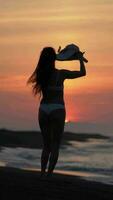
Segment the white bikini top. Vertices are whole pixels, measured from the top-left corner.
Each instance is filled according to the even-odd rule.
[[[55,85],[57,86],[50,86],[48,86],[47,89],[52,90],[59,91],[63,91],[63,88],[65,87],[61,86],[58,86],[57,87],[59,76],[59,73],[60,75],[59,70],[57,70],[56,83]]]

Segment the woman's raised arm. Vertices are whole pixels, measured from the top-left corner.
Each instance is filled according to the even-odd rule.
[[[74,71],[66,70],[64,69],[60,70],[62,74],[63,79],[72,79],[84,76],[86,75],[86,72],[85,65],[82,58],[78,59],[80,60],[80,71]]]

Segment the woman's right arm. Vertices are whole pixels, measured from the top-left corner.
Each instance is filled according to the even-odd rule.
[[[64,80],[67,79],[72,79],[84,76],[86,75],[86,72],[85,65],[82,58],[80,58],[80,71],[74,71],[66,70],[64,69],[60,70],[63,78]]]

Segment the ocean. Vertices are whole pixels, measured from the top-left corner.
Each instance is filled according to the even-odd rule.
[[[66,173],[71,174],[82,177],[82,178],[108,184],[113,184],[113,138],[111,137],[108,139],[88,139],[87,141],[83,142],[74,141],[70,141],[70,145],[61,146],[60,150],[59,159],[57,164],[55,170],[62,173]],[[40,163],[41,149],[37,149],[23,148],[20,147],[16,148],[2,147],[0,151],[0,166],[14,167],[22,169],[40,170]]]

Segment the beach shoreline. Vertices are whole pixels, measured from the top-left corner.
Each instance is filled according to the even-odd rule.
[[[100,200],[112,200],[113,198],[113,186],[97,182],[85,180],[78,176],[68,175],[69,174],[54,173],[52,178],[48,179],[47,177],[40,179],[40,171],[36,171],[24,170],[15,168],[5,167],[0,167],[0,180],[1,196],[1,200],[6,200],[11,198],[20,199],[34,200],[35,199],[44,200],[42,199],[49,200],[61,200],[59,199],[65,200],[69,199],[69,200],[73,199],[77,197],[77,200],[87,199],[95,200],[93,199]]]
[[[92,180],[87,178],[87,173],[91,173],[89,172],[76,171],[75,169],[73,172],[67,171],[55,170],[52,178],[50,179],[45,178],[40,180],[40,170],[34,167],[33,169],[28,166],[28,168],[23,166],[22,168],[15,168],[11,166],[10,162],[5,165],[0,167],[0,180],[1,200],[18,199],[23,199],[32,200],[36,199],[41,200],[71,200],[75,199],[80,200],[84,199],[91,200],[113,200],[113,185],[101,182],[96,178]],[[42,138],[40,132],[30,131],[18,131],[4,130],[0,130],[0,140],[1,152],[5,150],[5,148],[10,148],[6,150],[6,158],[8,155],[10,160],[10,153],[9,149],[12,148],[16,149],[21,148],[26,148],[23,153],[22,150],[20,154],[25,155],[25,160],[23,156],[24,163],[29,157],[29,155],[33,158],[37,160],[37,153],[34,152],[34,157],[33,154],[28,152],[28,149],[35,151],[35,149],[41,150],[42,146]],[[106,141],[110,139],[109,137],[100,134],[96,134],[78,133],[64,132],[62,143],[62,147],[72,147],[72,141],[84,144],[91,140]],[[18,160],[17,164],[20,164],[21,160]],[[4,162],[1,158],[1,163]],[[18,154],[11,155],[14,156]],[[61,168],[64,170],[66,168]],[[93,174],[89,174],[89,176]],[[4,156],[5,154],[1,155]]]

